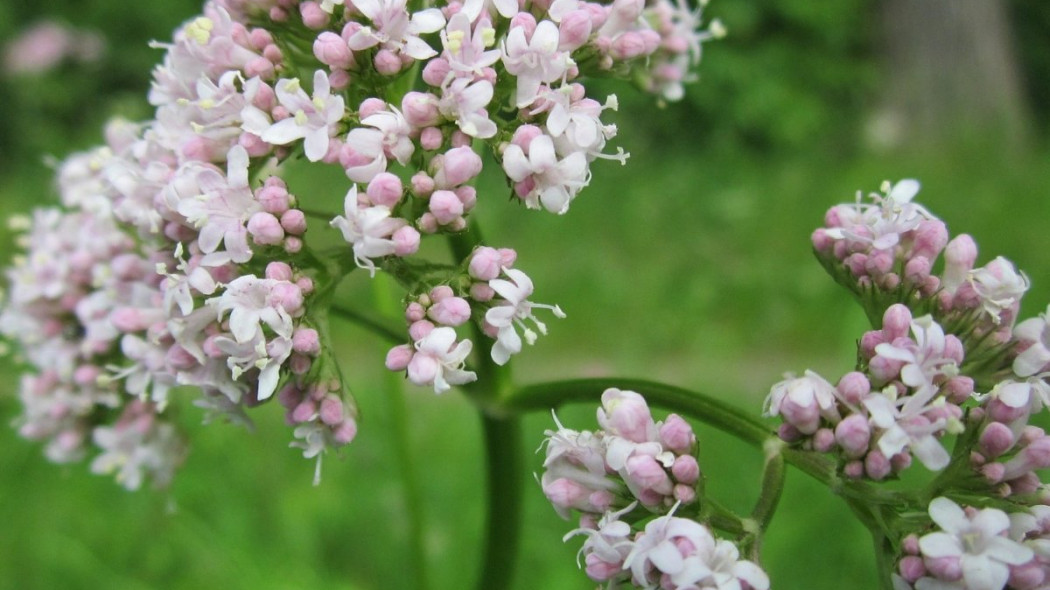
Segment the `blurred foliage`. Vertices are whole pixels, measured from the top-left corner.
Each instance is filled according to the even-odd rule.
[[[1020,62],[1029,103],[1037,123],[1044,134],[1050,126],[1050,33],[1050,4],[1044,0],[1011,0],[1010,4],[1012,11],[1015,39],[1014,50]]]

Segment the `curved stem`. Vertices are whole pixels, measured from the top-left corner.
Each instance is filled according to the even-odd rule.
[[[614,378],[593,378],[535,384],[520,388],[501,405],[509,411],[527,411],[546,410],[570,402],[597,402],[604,390],[610,388],[630,389],[640,392],[653,404],[682,412],[751,444],[760,447],[775,436],[768,426],[724,402],[683,388],[647,380]]]
[[[785,478],[785,462],[784,455],[779,452],[775,451],[771,454],[767,454],[763,475],[761,493],[751,513],[751,518],[757,523],[760,533],[766,530],[775,511],[783,490]]]
[[[393,344],[402,344],[406,342],[406,334],[398,331],[382,322],[373,318],[351,309],[332,306],[330,310],[332,314],[352,322],[368,330]]]

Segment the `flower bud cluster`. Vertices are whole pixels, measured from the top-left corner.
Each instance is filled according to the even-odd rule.
[[[644,398],[635,392],[610,388],[604,392],[597,418],[602,429],[595,432],[566,429],[558,421],[558,430],[547,430],[546,455],[541,483],[544,493],[562,517],[568,518],[571,510],[583,512],[583,521],[592,522],[605,512],[638,502],[651,511],[662,511],[678,502],[687,504],[696,501],[696,491],[701,475],[695,456],[696,439],[690,425],[674,413],[662,422],[654,422]]]
[[[912,533],[901,542],[902,552],[894,576],[895,588],[965,588],[973,590],[1028,590],[1045,587],[1050,578],[1050,562],[1047,558],[1045,547],[1050,538],[1050,507],[1039,505],[1024,511],[1009,514],[996,508],[962,507],[947,497],[937,497],[929,504],[929,515],[935,530],[920,536]]]
[[[622,511],[607,511],[597,523],[570,531],[564,540],[580,535],[587,537],[579,553],[584,557],[586,574],[594,581],[607,583],[607,588],[621,588],[628,584],[636,588],[676,590],[680,589],[733,587],[745,590],[767,590],[770,584],[768,576],[757,564],[740,558],[740,552],[732,542],[714,537],[707,526],[690,519],[673,516],[677,504],[665,515],[651,519],[641,531],[619,518],[634,508],[633,503]]]
[[[912,200],[919,190],[919,182],[910,179],[883,186],[883,193],[870,195],[871,203],[863,203],[859,194],[856,203],[833,206],[825,216],[825,227],[815,230],[811,238],[818,258],[834,278],[857,294],[871,316],[876,317],[891,303],[900,302],[934,314],[943,325],[951,325],[964,341],[985,341],[984,336],[993,332],[992,345],[1008,341],[1023,295],[1028,288],[1029,282],[1006,258],[998,257],[983,267],[975,268],[978,252],[974,240],[964,233],[950,239],[946,225]],[[943,253],[943,272],[933,274],[933,268]],[[977,358],[977,351],[969,350],[970,358]]]
[[[514,266],[514,251],[480,247],[454,268],[416,259],[423,236],[464,232],[480,197],[471,183],[482,171],[484,150],[492,154],[515,195],[526,207],[563,213],[591,177],[590,163],[601,157],[625,161],[625,153],[604,153],[617,128],[601,119],[617,103],[612,96],[602,104],[586,96],[585,75],[597,73],[644,81],[651,90],[676,99],[703,42],[721,29],[699,32],[700,12],[667,0],[619,0],[609,5],[571,0],[538,3],[526,10],[513,0],[451,2],[412,11],[405,0],[208,0],[201,14],[178,27],[154,73],[149,99],[157,111],[144,123],[112,122],[106,130],[106,146],[73,156],[60,165],[58,187],[64,209],[38,212],[23,228],[25,253],[8,272],[11,293],[0,314],[0,332],[17,343],[33,374],[22,379],[22,434],[49,442],[48,455],[62,461],[82,457],[91,440],[109,454],[115,423],[135,399],[135,413],[154,413],[159,428],[171,388],[192,385],[202,392],[196,403],[213,415],[247,423],[247,409],[279,397],[306,457],[349,442],[356,430],[356,405],[341,386],[324,327],[337,281],[350,270],[387,271],[408,290],[409,343],[392,351],[386,364],[438,392],[476,378],[464,364],[474,344],[455,331],[472,320],[492,339],[491,358],[501,365],[547,329],[534,313],[538,308],[561,309],[531,302],[533,282]],[[308,216],[324,209],[299,197],[317,191],[294,185],[286,169],[298,165],[337,166],[347,177],[342,215],[324,214],[348,246],[333,253],[315,251],[307,244]],[[164,468],[155,460],[134,463],[162,482],[182,456],[172,444],[154,445],[149,437],[122,437],[171,454]],[[143,479],[129,474],[122,481],[133,488]]]

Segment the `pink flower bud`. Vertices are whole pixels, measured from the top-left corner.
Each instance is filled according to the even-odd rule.
[[[870,383],[864,374],[856,371],[854,371],[844,375],[840,380],[836,388],[842,400],[851,404],[859,404],[863,398],[869,394],[871,389]]]
[[[438,57],[429,60],[423,69],[422,76],[423,80],[431,86],[437,87],[441,86],[451,71],[451,67],[449,63],[446,59]]]
[[[543,493],[554,506],[559,508],[568,509],[576,507],[586,503],[591,491],[579,483],[566,478],[559,478],[549,482],[546,482],[542,485]]]
[[[500,255],[500,259],[502,267],[513,267],[516,260],[517,254],[515,250],[510,248],[500,248],[498,251]]]
[[[318,332],[311,328],[300,327],[293,332],[292,342],[293,350],[302,354],[316,356],[320,351],[321,346]]]
[[[355,420],[348,417],[333,429],[333,437],[338,444],[349,444],[356,436],[358,428]]]
[[[267,155],[270,151],[272,146],[264,141],[258,136],[252,133],[244,132],[237,138],[237,144],[244,148],[250,157],[261,157]]]
[[[898,566],[898,570],[902,578],[910,584],[912,584],[917,580],[925,575],[926,571],[922,558],[913,555],[909,555],[902,558]]]
[[[782,423],[777,429],[777,436],[786,442],[795,442],[801,439],[803,435],[794,425],[787,423]]]
[[[148,316],[136,308],[122,307],[115,310],[111,313],[109,319],[113,326],[122,332],[130,333],[144,330],[149,327],[151,320]]]
[[[495,279],[500,275],[502,264],[500,253],[496,249],[489,247],[480,247],[474,253],[469,264],[468,271],[471,277],[484,281]]]
[[[625,468],[627,475],[626,479],[635,483],[639,487],[645,490],[650,490],[662,495],[668,494],[673,490],[673,485],[664,468],[654,457],[647,455],[633,455],[626,460]]]
[[[696,438],[691,425],[677,414],[671,414],[667,418],[661,425],[659,429],[659,435],[660,441],[665,447],[678,454],[686,454],[691,452],[696,441]]]
[[[293,409],[290,416],[295,423],[301,423],[309,421],[313,419],[317,412],[317,405],[312,399],[306,399]]]
[[[446,190],[437,190],[431,196],[429,204],[429,209],[439,224],[444,225],[451,223],[463,214],[463,205],[454,192]]]
[[[80,385],[93,385],[101,374],[101,370],[97,367],[93,365],[81,365],[75,369],[73,376],[74,382]],[[177,345],[173,345],[172,349],[176,347],[185,352],[185,349]],[[187,369],[194,365],[190,365]],[[193,364],[196,364],[195,359]]]
[[[424,233],[432,234],[437,232],[439,225],[437,219],[433,214],[428,212],[423,214],[416,222],[418,229]]]
[[[587,576],[592,580],[599,583],[607,581],[623,573],[622,560],[611,563],[603,560],[599,554],[595,553],[588,553],[585,557],[585,571]]]
[[[289,410],[293,409],[303,401],[303,395],[301,390],[293,384],[287,384],[278,394],[277,399],[282,406]]]
[[[495,291],[486,283],[473,283],[470,288],[470,296],[475,300],[481,302],[486,302],[491,300],[495,295]]]
[[[451,188],[465,183],[477,176],[481,172],[482,166],[481,158],[468,146],[452,148],[444,154],[443,163],[434,175],[436,186],[440,188]]]
[[[260,211],[253,214],[249,219],[247,225],[247,230],[252,236],[254,242],[258,244],[273,245],[279,244],[283,241],[285,234],[281,224],[273,214],[264,211]]]
[[[392,234],[391,238],[394,243],[394,254],[401,257],[408,256],[413,254],[418,251],[421,239],[420,234],[416,229],[410,226],[403,226],[397,230]]]
[[[621,34],[615,38],[610,46],[609,53],[614,59],[621,60],[629,60],[646,54],[646,42],[644,37],[637,31],[628,31]]]
[[[891,464],[884,454],[877,450],[871,450],[864,459],[864,468],[869,478],[877,481],[883,479],[889,475],[891,471]]]
[[[411,189],[414,194],[421,197],[428,197],[434,189],[435,184],[433,179],[424,172],[418,172],[411,177]],[[385,190],[390,190],[391,186],[387,186]]]
[[[450,138],[450,143],[453,148],[462,147],[470,147],[473,141],[473,137],[459,130],[452,131]]]
[[[362,120],[387,108],[387,103],[381,99],[372,97],[363,100],[359,108],[359,116]]]
[[[818,452],[829,452],[835,447],[835,436],[833,431],[829,428],[820,428],[813,434],[812,441],[813,449]]]
[[[909,308],[901,304],[894,304],[889,307],[884,314],[882,330],[885,342],[891,342],[898,338],[907,338],[912,320],[912,315]]]
[[[510,142],[517,145],[528,155],[529,146],[534,139],[544,134],[540,128],[534,125],[522,125],[516,129]]]
[[[571,51],[580,47],[586,43],[592,31],[592,24],[589,12],[586,10],[575,10],[563,15],[559,28],[559,50],[564,51]]]
[[[597,420],[602,429],[636,443],[646,442],[650,440],[649,432],[656,429],[645,399],[636,392],[611,388],[602,393],[602,405],[597,412]]]
[[[420,128],[431,127],[438,124],[442,118],[437,106],[438,98],[429,93],[415,92],[408,92],[402,100],[402,112],[407,122],[414,127]]]
[[[349,72],[341,69],[334,69],[329,75],[330,86],[332,90],[340,91],[346,89],[352,81],[352,78]]]
[[[325,27],[328,22],[330,15],[322,9],[317,2],[308,1],[302,3],[299,7],[303,22],[306,27],[313,29],[320,29]]]
[[[897,379],[904,364],[904,361],[896,360],[881,356],[875,356],[869,363],[868,369],[872,377],[877,381],[883,383]]]
[[[321,63],[340,70],[345,70],[351,68],[354,64],[353,55],[346,42],[339,35],[327,31],[320,34],[313,43],[313,53]]]
[[[537,21],[530,13],[524,12],[519,12],[511,18],[510,25],[511,32],[515,28],[519,28],[523,29],[526,40],[531,40],[532,35],[537,26]]]
[[[410,337],[415,341],[420,341],[430,333],[435,327],[432,323],[426,320],[420,320],[410,325],[409,332]]]
[[[277,184],[267,185],[264,186],[256,192],[256,198],[262,206],[263,210],[275,215],[279,215],[288,210],[290,202],[290,195],[285,187]]]
[[[700,468],[695,458],[691,455],[681,455],[676,457],[671,469],[673,475],[678,482],[686,484],[693,484],[699,479],[700,473]]]
[[[834,243],[834,239],[827,235],[827,230],[824,228],[819,228],[811,234],[811,242],[815,250],[823,254],[828,254],[832,248]]]
[[[304,213],[298,209],[290,209],[282,214],[280,220],[280,224],[283,229],[290,234],[301,235],[307,230],[307,222]]]
[[[673,489],[673,495],[675,500],[684,504],[692,503],[696,498],[696,492],[694,488],[686,484],[676,484]]]
[[[905,554],[912,555],[919,555],[920,553],[919,540],[917,535],[913,533],[906,536],[901,543],[901,549]]]
[[[866,332],[862,335],[859,348],[861,353],[866,359],[870,359],[875,356],[875,348],[880,344],[886,341],[882,332],[874,330]]]
[[[959,557],[945,557],[929,558],[925,558],[925,565],[930,574],[941,581],[950,582],[960,580],[963,574]]]
[[[343,421],[343,405],[341,400],[337,397],[333,395],[328,395],[321,401],[319,412],[319,416],[322,422],[330,426],[337,425]]]
[[[855,460],[847,463],[843,468],[843,472],[846,477],[853,479],[860,479],[864,474],[864,466],[861,460]]]
[[[393,208],[401,199],[403,192],[403,186],[401,180],[395,175],[388,172],[381,172],[374,177],[369,183],[367,187],[366,193],[373,204]]]
[[[1047,573],[1044,568],[1047,567],[1036,558],[1024,564],[1011,566],[1007,587],[1018,590],[1035,590],[1043,585],[1046,580]]]
[[[470,319],[471,309],[469,304],[465,299],[458,297],[450,297],[441,300],[428,311],[428,316],[434,321],[444,325],[455,327],[461,325]]]
[[[437,150],[442,146],[444,139],[443,135],[440,129],[436,127],[426,127],[421,131],[420,138],[420,144],[423,149],[429,151]]]
[[[275,305],[280,305],[288,314],[293,314],[302,308],[303,302],[303,295],[301,290],[295,283],[285,282],[279,282],[273,285],[270,296],[270,301]]]
[[[272,76],[275,70],[273,62],[265,57],[259,57],[250,60],[244,67],[246,77],[259,77],[268,78]]]
[[[376,71],[382,75],[392,76],[400,72],[403,65],[401,59],[394,53],[388,49],[380,49],[376,54],[373,61]]]
[[[919,285],[923,285],[930,274],[932,265],[929,259],[920,256],[911,259],[905,264],[904,273],[904,277],[912,284]]]
[[[407,368],[414,355],[414,350],[408,345],[402,345],[394,346],[388,352],[385,361],[385,366],[392,371],[401,371]]]
[[[260,51],[270,44],[273,44],[273,37],[268,30],[260,28],[256,28],[249,31],[248,43],[255,50]]]
[[[437,359],[431,355],[425,354],[418,354],[413,356],[407,366],[407,374],[408,378],[413,384],[421,386],[432,384],[440,369]]]
[[[454,297],[455,293],[449,285],[440,285],[435,287],[429,292],[429,296],[432,303],[436,303],[448,298]]]
[[[835,439],[849,457],[861,457],[867,452],[870,439],[870,428],[865,417],[858,414],[852,414],[843,419],[835,428]]]
[[[923,257],[933,261],[940,254],[948,242],[948,231],[944,223],[939,220],[927,219],[920,222],[916,230],[911,255],[913,257]]]

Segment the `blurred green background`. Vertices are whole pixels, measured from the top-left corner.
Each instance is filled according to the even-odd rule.
[[[910,3],[948,9],[954,18],[906,14],[908,0],[815,2],[715,0],[706,14],[723,19],[731,36],[706,46],[698,83],[688,87],[685,101],[659,109],[650,97],[611,82],[594,85],[593,96],[615,91],[620,99],[618,144],[633,154],[626,167],[598,161],[592,183],[562,218],[508,204],[499,178],[485,177],[478,212],[490,242],[519,249],[519,265],[535,279],[538,301],[559,303],[569,315],[512,364],[521,383],[575,376],[624,375],[666,381],[718,395],[757,414],[768,387],[786,372],[812,368],[834,378],[851,369],[864,315],[812,260],[808,238],[828,207],[887,180],[914,176],[924,183],[919,199],[956,231],[974,234],[984,262],[1000,254],[1012,259],[1033,281],[1023,315],[1039,313],[1050,298],[1050,148],[1046,142],[1050,112],[1050,6],[1037,0]],[[203,427],[189,391],[177,417],[192,442],[192,453],[170,490],[129,493],[80,465],[47,464],[39,447],[0,427],[0,589],[144,588],[361,589],[414,587],[405,563],[407,524],[392,437],[384,345],[368,334],[344,325],[337,336],[349,379],[363,412],[362,431],[343,459],[326,458],[322,485],[311,487],[313,463],[299,458],[277,408],[259,408],[256,433],[220,425]],[[113,114],[141,120],[151,115],[144,99],[151,67],[162,54],[146,45],[200,10],[195,0],[142,3],[119,0],[0,2],[0,43],[45,17],[101,34],[108,50],[93,63],[65,63],[43,74],[0,74],[0,196],[6,212],[21,212],[54,197],[44,155],[61,156],[99,142],[101,124]],[[472,586],[483,520],[482,452],[477,418],[463,397],[408,390],[411,447],[425,499],[427,565],[433,590]],[[838,499],[794,471],[765,544],[765,568],[781,588],[875,588],[869,540]],[[524,546],[510,589],[583,589],[595,586],[575,567],[576,544],[559,540],[574,525],[560,520],[529,479]],[[757,489],[759,455],[716,432],[700,428],[701,460],[712,493],[731,506],[748,509]],[[0,415],[5,422],[17,418],[16,368],[3,364]],[[569,428],[594,429],[594,407],[569,407],[558,414]],[[352,277],[343,294],[348,305],[370,305],[370,286],[363,275]],[[538,447],[550,416],[536,415],[526,420],[527,449]],[[300,196],[346,190],[319,180],[295,190]],[[920,39],[949,39],[932,48],[915,41],[917,26]],[[3,257],[11,256],[12,239],[3,229]],[[538,471],[542,455],[529,455],[529,466]]]

